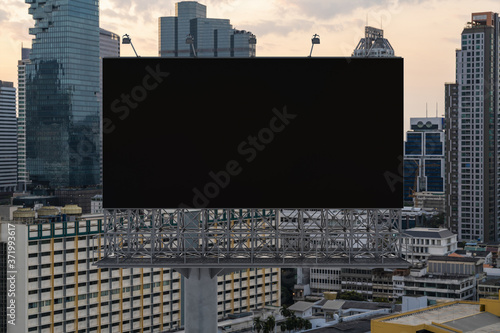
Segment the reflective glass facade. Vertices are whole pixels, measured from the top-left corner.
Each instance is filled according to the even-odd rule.
[[[215,19],[206,17],[206,6],[194,1],[185,1],[176,3],[176,17],[160,17],[158,29],[159,33],[158,44],[160,57],[194,57],[193,46],[198,57],[255,57],[256,43],[256,37],[250,32],[242,30],[234,30],[228,19]],[[189,34],[193,37],[193,44],[187,44],[186,39]]]
[[[99,78],[99,6],[97,0],[26,0],[30,5],[29,12],[35,21],[34,27],[29,30],[34,36],[30,58],[31,63],[26,65],[26,138],[27,168],[34,183],[47,185],[54,188],[61,187],[76,187],[99,184],[99,137],[100,133]]]
[[[428,155],[443,155],[443,142],[442,142],[440,133],[426,133],[425,136],[425,154]]]
[[[434,117],[432,118],[410,118],[411,130],[407,132],[405,145],[404,168],[404,201],[408,203],[413,201],[412,192],[444,192],[445,175],[444,136],[444,123],[443,118]]]
[[[405,159],[404,162],[404,171],[403,169],[404,175],[404,201],[412,201],[412,195],[414,191],[417,191],[418,185],[418,172],[420,167],[419,160],[409,159]]]
[[[405,143],[405,154],[408,155],[421,155],[422,153],[422,133],[408,133],[407,136],[407,140]]]
[[[30,62],[29,60],[30,48],[22,48],[22,59],[18,61],[18,137],[18,179],[20,190],[25,190],[26,186],[29,181],[29,175],[26,168],[26,109],[25,111],[26,103],[26,90],[25,83],[26,65]]]
[[[442,174],[443,162],[442,160],[438,160],[426,159],[424,164],[425,166],[425,175],[427,182],[427,191],[438,192],[444,192],[444,178]]]

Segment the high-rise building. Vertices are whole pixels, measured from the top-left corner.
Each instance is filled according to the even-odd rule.
[[[112,58],[120,56],[120,36],[117,34],[107,30],[100,28],[99,37],[99,46],[100,68],[100,91],[99,95],[100,99],[100,119],[102,119],[102,104],[103,79],[102,65],[103,63],[102,58]],[[102,184],[102,169],[103,171],[102,145],[103,139],[102,126],[100,126],[100,149],[99,147],[100,155],[99,157],[100,161],[100,179],[99,183]]]
[[[215,19],[206,17],[206,6],[194,1],[183,1],[176,3],[176,16],[164,17],[159,17],[159,55],[162,57],[191,57],[196,55],[198,57],[254,57],[256,53],[256,37],[251,32],[233,29],[229,19]]]
[[[29,56],[31,49],[22,47],[21,52],[21,60],[18,61],[18,134],[18,183],[21,191],[26,191],[26,187],[29,182],[29,174],[26,168],[26,80],[25,82],[26,74],[26,64],[30,63]]]
[[[444,192],[444,182],[445,176],[444,155],[445,151],[444,144],[444,118],[435,117],[433,118],[410,118],[410,125],[411,130],[406,133],[407,139],[405,143],[404,160],[404,202],[413,202],[413,196],[415,192]]]
[[[65,187],[81,187],[98,185],[100,180],[100,135],[99,60],[99,6],[97,1],[89,0],[29,0],[29,12],[35,21],[35,26],[28,31],[34,36],[29,64],[26,64],[26,152],[27,168],[33,182],[52,188]]]
[[[391,45],[388,39],[384,38],[383,34],[383,30],[368,26],[365,26],[365,37],[361,39],[353,52],[352,57],[394,57],[395,55],[394,50]]]
[[[458,135],[460,126],[458,115],[458,84],[454,83],[445,83],[445,111],[446,133],[446,155],[445,167],[446,171],[445,204],[446,224],[449,230],[458,235],[459,217],[458,208],[459,186],[459,180],[460,176],[458,172],[459,166],[459,144]]]
[[[14,87],[12,82],[0,81],[0,192],[15,192],[17,185],[17,130],[16,107],[16,90]]]
[[[14,221],[1,221],[0,226],[0,266],[0,272],[13,271],[16,277],[16,294],[6,300],[15,299],[16,309],[16,326],[8,325],[5,333],[47,332],[162,332],[185,325],[184,320],[185,287],[180,274],[172,269],[146,268],[98,268],[93,265],[100,257],[100,247],[103,243],[104,214],[81,215],[81,209],[74,204],[63,207],[43,207],[35,211],[28,208],[20,208],[13,213]],[[219,319],[234,314],[246,312],[269,305],[280,306],[280,271],[275,268],[247,269],[218,276],[217,309]],[[15,230],[16,240],[15,269],[7,269],[7,262],[2,255],[2,247],[7,241],[9,230]],[[0,314],[0,324],[5,320],[7,310]]]
[[[500,139],[500,122],[498,118],[499,106],[499,31],[500,23],[498,14],[491,12],[474,13],[461,34],[461,49],[456,51],[456,86],[447,84],[447,121],[451,122],[448,146],[452,155],[447,157],[452,191],[448,195],[450,208],[448,214],[449,223],[456,227],[459,240],[479,240],[487,242],[495,242],[500,240],[500,218],[499,214],[500,196],[500,168],[498,143]]]

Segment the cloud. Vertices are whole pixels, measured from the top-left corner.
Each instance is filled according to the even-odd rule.
[[[357,9],[366,9],[387,10],[394,13],[399,11],[401,5],[410,3],[412,4],[421,3],[427,1],[437,1],[435,0],[347,0],[331,0],[327,1],[323,0],[275,0],[283,6],[293,6],[297,12],[301,13],[306,16],[312,17],[319,19],[327,20],[336,17],[353,13]]]
[[[6,21],[8,21],[9,17],[10,17],[9,13],[1,9],[0,10],[0,23],[2,23]]]
[[[1,22],[1,28],[4,34],[8,35],[13,41],[19,41],[19,42],[23,41],[31,40],[32,37],[28,34],[29,28],[33,27],[33,20],[27,19],[22,21],[16,22],[12,21],[6,22]],[[25,47],[29,47],[32,45],[25,45]]]
[[[297,31],[306,31],[311,30],[314,25],[314,22],[307,20],[291,20],[284,23],[279,22],[272,20],[261,20],[252,24],[248,23],[242,24],[245,30],[249,30],[258,37],[256,38],[271,34],[275,34],[283,36],[287,36],[291,33]]]
[[[156,23],[158,17],[167,15],[170,11],[174,9],[177,1],[171,0],[150,0],[146,1],[134,0],[108,0],[110,5],[101,5],[101,14],[104,10],[102,9],[111,7],[116,14],[125,17],[130,17],[127,22],[135,23],[136,24],[140,21],[147,24],[150,23]]]

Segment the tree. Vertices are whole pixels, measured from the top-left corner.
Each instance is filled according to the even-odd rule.
[[[373,299],[373,302],[384,302],[386,303],[390,302],[388,298],[382,297],[377,297]]]
[[[361,294],[355,291],[344,291],[346,292],[342,292],[339,294],[337,296],[338,299],[349,300],[360,301],[364,301],[365,299],[365,297]]]
[[[290,331],[295,329],[296,327],[297,321],[297,317],[294,316],[296,315],[291,315],[293,316],[288,317],[285,323],[286,323],[286,329]]]
[[[296,325],[296,327],[295,328],[300,330],[304,327],[305,323],[303,322],[306,321],[302,318],[297,318]]]
[[[441,227],[445,225],[445,216],[444,212],[439,214],[432,217],[428,220],[424,222],[424,225],[427,227],[433,228],[437,228]]]
[[[292,315],[292,311],[288,309],[289,308],[285,305],[283,305],[280,310],[280,314],[284,317],[287,318],[291,316]]]
[[[276,323],[274,316],[270,315],[272,316],[267,317],[266,322],[265,320],[263,327],[264,325],[264,333],[269,333],[274,332],[274,330]]]
[[[260,317],[255,317],[253,320],[253,329],[257,331],[257,333],[260,333],[262,329],[263,331],[264,324],[261,319]]]

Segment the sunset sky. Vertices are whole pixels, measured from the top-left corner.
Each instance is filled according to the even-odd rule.
[[[430,116],[435,116],[438,102],[438,115],[444,115],[444,83],[455,81],[455,49],[460,47],[460,35],[472,12],[500,11],[500,2],[491,0],[273,0],[207,0],[199,2],[207,6],[207,17],[229,19],[234,28],[252,31],[257,37],[257,56],[305,56],[309,54],[312,34],[320,34],[321,44],[315,45],[313,56],[350,56],[363,34],[366,23],[377,28],[382,27],[397,55],[405,58],[405,128],[409,127],[409,117],[425,117],[427,102]],[[175,0],[100,0],[100,26],[121,35],[129,34],[140,56],[158,56],[158,16],[175,16]],[[33,26],[33,21],[28,12],[29,5],[22,0],[3,0],[0,12],[0,80],[14,81],[17,86],[16,71],[22,42],[26,48],[31,46],[31,37],[28,33],[28,28]],[[122,56],[133,56],[133,51],[129,45],[122,45]],[[383,111],[383,100],[374,101],[374,110]],[[331,110],[341,112],[346,110],[337,110],[333,104]]]

